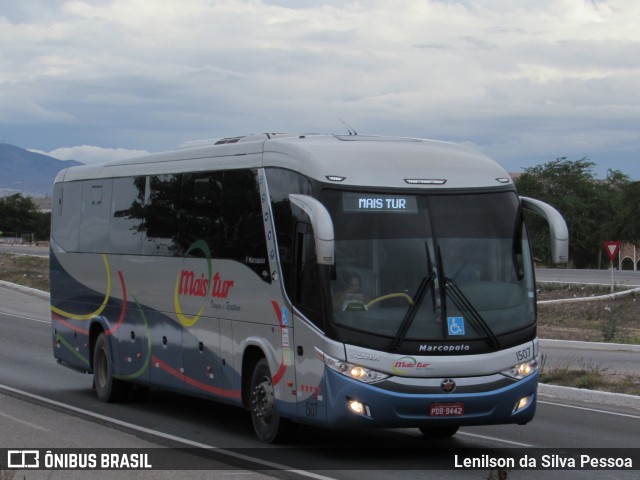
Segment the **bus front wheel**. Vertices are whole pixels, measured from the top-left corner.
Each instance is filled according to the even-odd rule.
[[[127,397],[130,388],[130,384],[121,380],[114,378],[112,365],[110,360],[111,355],[108,338],[104,333],[100,333],[97,339],[94,351],[93,360],[94,384],[97,396],[101,401],[108,402],[118,402],[123,400]]]
[[[269,366],[266,359],[262,358],[255,365],[251,379],[250,400],[250,408],[253,425],[257,436],[261,441],[269,443],[278,443],[288,439],[293,432],[294,425],[291,421],[281,418],[277,410],[274,390]]]

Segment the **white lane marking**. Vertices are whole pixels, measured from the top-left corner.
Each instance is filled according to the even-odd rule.
[[[538,400],[538,403],[543,404],[551,405],[580,410],[606,414],[623,417],[631,418],[636,419],[640,419],[640,415],[627,414],[623,413],[604,410],[592,408],[578,406],[574,405],[570,405],[558,403]]]
[[[24,391],[0,384],[0,390],[4,390],[48,404],[66,410],[71,411],[100,420],[103,422],[118,425],[130,429],[196,448],[213,449],[218,453],[226,456],[264,466],[269,469],[281,470],[295,473],[299,475],[317,480],[337,480],[333,478],[316,474],[315,473],[297,469],[284,465],[229,451],[223,448],[210,445],[140,426],[83,409]]]
[[[533,447],[533,445],[527,444],[499,438],[482,435],[465,432],[458,432],[457,435],[463,435],[471,437],[494,441],[497,442],[504,443],[516,446],[525,447]]]
[[[12,415],[6,414],[2,412],[0,412],[0,416],[21,424],[25,425],[34,429],[39,430],[45,432],[50,432],[50,430],[46,428],[27,421],[23,420]]]
[[[2,311],[0,311],[0,315],[3,315],[11,317],[29,320],[41,323],[50,324],[52,320],[44,320],[26,316],[14,314]]]

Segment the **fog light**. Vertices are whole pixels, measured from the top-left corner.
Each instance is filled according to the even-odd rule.
[[[529,395],[520,399],[515,405],[512,414],[518,413],[520,411],[524,409],[530,405],[532,399],[532,395]]]
[[[357,400],[347,399],[347,403],[350,411],[356,414],[364,416],[372,419],[371,410],[369,406]]]
[[[362,403],[355,400],[350,400],[348,403],[350,409],[355,413],[359,414],[363,414],[364,412],[364,406]]]

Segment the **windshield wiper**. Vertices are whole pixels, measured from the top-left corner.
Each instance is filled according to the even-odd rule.
[[[407,310],[400,325],[396,334],[389,347],[390,351],[396,351],[403,341],[424,299],[427,290],[434,280],[435,276],[432,274],[423,278],[413,299],[413,302]]]
[[[467,317],[476,328],[485,335],[490,346],[497,350],[501,345],[498,339],[488,324],[477,310],[460,289],[453,279],[446,279],[445,281],[449,295],[458,309],[468,315]]]
[[[440,248],[438,245],[437,252],[437,261],[441,302],[441,312],[444,319],[448,318],[446,314],[446,299],[447,293],[455,305],[460,311],[465,313],[470,322],[480,334],[484,334],[490,346],[497,350],[500,346],[500,342],[488,324],[477,310],[458,286],[453,279],[447,278],[444,269]]]
[[[413,302],[407,310],[393,340],[390,345],[389,349],[393,351],[397,350],[406,337],[408,331],[412,324],[419,309],[422,304],[427,290],[432,284],[436,277],[433,271],[433,266],[430,252],[428,242],[425,242],[425,246],[427,259],[427,268],[430,274],[422,279],[420,284],[413,299]],[[435,290],[432,288],[432,295],[434,299],[434,310],[435,308]]]

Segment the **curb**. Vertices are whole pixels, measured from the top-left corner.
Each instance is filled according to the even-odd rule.
[[[18,291],[22,293],[29,294],[48,300],[50,297],[50,293],[48,292],[33,288],[24,286],[6,281],[0,280],[0,287],[2,287],[13,290]]]
[[[565,348],[570,349],[575,348],[595,350],[618,351],[625,351],[640,352],[640,344],[623,344],[613,343],[597,342],[577,341],[565,340],[545,339],[539,338],[539,345],[543,347],[548,346],[548,347]]]
[[[640,292],[640,287],[605,295],[586,297],[581,297],[560,299],[548,300],[543,300],[537,301],[538,305],[550,304],[569,303],[583,302],[594,301],[599,301],[618,298],[634,293]]]
[[[565,401],[597,403],[602,405],[634,408],[640,410],[640,396],[590,390],[539,383],[538,388],[538,396],[548,399],[556,399]]]

